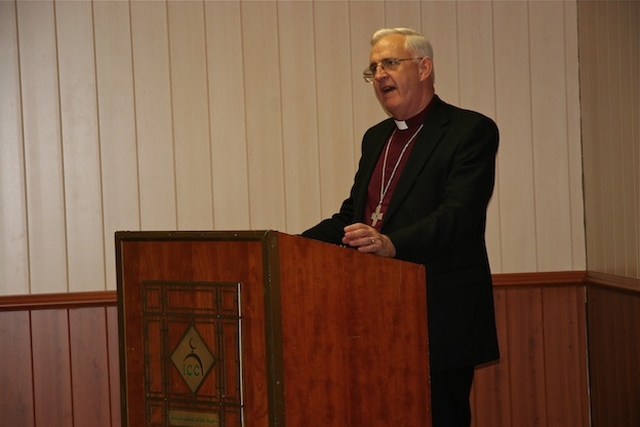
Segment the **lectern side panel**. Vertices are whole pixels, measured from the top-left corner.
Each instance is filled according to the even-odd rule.
[[[241,427],[243,420],[246,426],[268,427],[267,385],[262,250],[261,241],[224,241],[192,240],[173,240],[122,241],[119,261],[122,274],[119,292],[122,320],[127,328],[123,329],[124,397],[127,406],[123,417],[128,426],[209,425],[224,427]]]
[[[285,385],[287,400],[287,424],[309,427],[380,426],[427,426],[431,424],[429,384],[425,271],[423,266],[359,253],[354,250],[289,236],[280,236],[282,318]]]
[[[426,427],[431,424],[426,305],[426,284],[423,270],[418,266],[405,263],[392,263],[372,269],[364,264],[360,265],[364,280],[352,281],[349,285],[351,289],[348,295],[351,317],[348,330],[351,336],[358,336],[357,340],[351,340],[349,358],[351,377],[355,385],[352,391],[352,419],[371,426],[406,425],[417,425]]]

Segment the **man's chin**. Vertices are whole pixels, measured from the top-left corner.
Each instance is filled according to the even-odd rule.
[[[389,116],[396,118],[396,114],[398,113],[398,106],[395,104],[383,103],[382,106]]]
[[[389,116],[394,116],[393,112],[396,111],[399,105],[399,101],[396,96],[395,92],[393,93],[376,93],[380,105],[385,111]]]

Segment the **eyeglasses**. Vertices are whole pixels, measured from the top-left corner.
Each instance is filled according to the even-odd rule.
[[[405,58],[401,59],[395,58],[387,58],[382,60],[378,63],[373,63],[363,71],[363,78],[367,83],[372,83],[375,75],[379,67],[386,71],[395,70],[399,66],[401,62],[411,60],[416,60],[423,59],[423,57],[415,57],[411,58]]]

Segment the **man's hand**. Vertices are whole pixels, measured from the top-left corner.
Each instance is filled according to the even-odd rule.
[[[396,253],[395,247],[390,239],[385,235],[381,234],[374,228],[362,223],[355,223],[344,228],[345,235],[342,239],[342,243],[349,246],[357,248],[360,252],[373,253],[380,256],[391,257],[395,257]]]

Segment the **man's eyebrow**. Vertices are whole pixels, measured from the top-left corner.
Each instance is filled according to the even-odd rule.
[[[395,59],[396,58],[384,57],[386,58],[382,58],[377,62],[370,62],[370,66],[377,64],[384,61]]]

